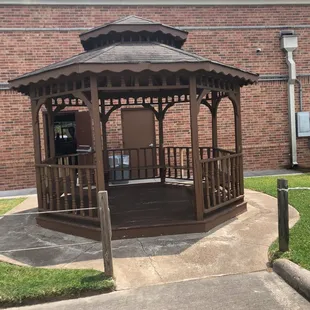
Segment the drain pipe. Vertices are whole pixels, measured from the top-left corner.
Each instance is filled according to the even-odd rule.
[[[288,101],[289,115],[290,133],[291,155],[291,166],[294,167],[298,166],[297,157],[297,149],[296,132],[295,109],[295,89],[296,73],[296,69],[295,62],[293,58],[293,52],[298,46],[298,41],[296,36],[293,31],[282,31],[280,35],[281,45],[281,49],[286,51],[286,60],[288,67]]]

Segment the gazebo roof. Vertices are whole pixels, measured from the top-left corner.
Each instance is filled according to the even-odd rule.
[[[112,72],[118,73],[128,71],[139,73],[143,71],[150,71],[154,72],[167,71],[172,72],[185,71],[192,72],[201,71],[210,72],[235,78],[236,82],[241,86],[254,83],[258,80],[258,75],[208,59],[172,46],[154,41],[149,41],[153,38],[151,36],[148,41],[133,41],[127,42],[123,40],[115,43],[111,43],[82,53],[65,60],[50,65],[23,75],[10,81],[10,85],[16,89],[28,87],[30,83],[36,83],[53,79],[57,79],[63,76],[69,76],[73,74],[81,74],[87,72],[95,73]],[[131,25],[143,27],[148,33],[149,29],[147,25],[159,25],[180,32],[177,29],[136,17],[130,16],[110,24],[95,28],[80,36],[93,35],[99,31],[102,35],[102,30],[114,25],[125,25],[126,30]]]
[[[113,22],[102,25],[80,34],[80,39],[83,46],[85,50],[89,50],[92,42],[101,38],[112,36],[116,34],[129,33],[144,33],[153,34],[160,33],[164,36],[174,38],[174,40],[180,42],[177,44],[181,47],[183,45],[187,38],[188,33],[186,31],[175,28],[156,22],[143,18],[132,15],[120,19]]]

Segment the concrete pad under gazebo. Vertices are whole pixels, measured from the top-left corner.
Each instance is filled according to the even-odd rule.
[[[44,227],[99,240],[100,235],[96,196],[98,191],[107,189],[109,193],[113,235],[114,239],[131,237],[206,231],[246,210],[244,197],[240,96],[240,87],[252,84],[258,80],[257,75],[186,52],[181,49],[188,35],[185,31],[133,16],[99,27],[79,35],[85,52],[63,61],[29,73],[10,81],[11,87],[31,98],[35,155],[35,164],[39,211],[68,210],[68,213],[42,214],[37,217],[37,222]],[[131,107],[134,114],[139,106],[152,111],[158,123],[159,145],[152,142],[144,147],[109,149],[107,141],[107,123],[114,110]],[[56,156],[55,147],[54,118],[57,113],[68,107],[83,108],[87,107],[91,116],[94,145],[94,152]],[[188,103],[190,108],[191,146],[170,146],[164,144],[164,120],[166,112],[173,106]],[[235,151],[218,149],[217,134],[217,110],[222,98],[229,98],[234,108],[235,131]],[[212,116],[212,146],[199,145],[197,119],[201,104],[209,108]],[[44,157],[41,148],[39,111],[42,106],[46,106],[48,134]],[[131,182],[115,187],[109,186],[109,181],[114,180],[117,174],[119,181],[140,181],[135,184]],[[117,158],[124,162],[124,158],[128,159],[128,164],[119,166],[115,164]],[[145,185],[141,180],[156,180]],[[181,181],[193,181],[193,185]],[[138,118],[138,122],[146,121]],[[113,164],[108,163],[112,158]]]
[[[142,286],[158,284],[165,282],[183,281],[189,279],[240,273],[246,273],[264,270],[268,261],[268,250],[270,245],[278,236],[278,220],[277,199],[265,194],[245,189],[245,198],[248,204],[248,211],[238,216],[233,220],[208,233],[188,234],[112,241],[114,270],[118,289],[127,289]],[[0,251],[25,248],[25,244],[35,247],[48,247],[37,251],[29,251],[7,252],[0,256],[1,260],[17,264],[51,268],[92,268],[102,271],[103,267],[101,248],[101,243],[89,244],[89,240],[45,229],[36,225],[35,214],[26,216],[9,216],[1,219],[0,232],[3,241],[0,245]],[[30,197],[10,213],[16,213],[33,212],[36,205],[35,197]],[[299,220],[299,213],[290,205],[290,228]]]

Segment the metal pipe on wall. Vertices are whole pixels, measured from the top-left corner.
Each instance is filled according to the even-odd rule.
[[[295,62],[293,56],[293,52],[298,46],[298,41],[296,36],[293,31],[283,31],[281,34],[281,47],[286,53],[286,60],[288,67],[288,95],[289,117],[290,131],[291,153],[291,166],[293,167],[298,165],[297,158],[297,146],[296,131],[295,108],[295,91],[296,71],[296,67]]]
[[[286,81],[288,80],[288,76],[286,75],[260,75],[258,82],[279,81]],[[301,113],[303,110],[303,89],[302,82],[298,79],[296,77],[296,82],[298,83],[299,89],[299,106]],[[299,74],[295,76],[298,77],[310,77],[310,74]]]

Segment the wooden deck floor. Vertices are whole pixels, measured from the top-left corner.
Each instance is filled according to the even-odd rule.
[[[178,184],[145,183],[137,184],[111,186],[108,189],[109,203],[112,228],[121,228],[143,226],[148,226],[178,222],[190,221],[195,220],[194,193],[191,185]],[[81,197],[77,189],[76,192],[74,204],[76,208],[81,207]],[[83,190],[83,203],[82,207],[89,207],[89,203],[87,190]],[[91,206],[96,206],[96,190],[93,188]],[[70,194],[67,198],[68,209],[72,209],[73,198]],[[64,195],[60,199],[61,209],[65,209],[65,204]],[[98,219],[97,214],[97,210],[92,210],[94,219]],[[77,211],[77,216],[83,212]],[[83,211],[87,216],[89,211]],[[78,216],[79,219],[84,217]]]
[[[143,184],[111,186],[108,190],[112,229],[112,239],[118,239],[140,237],[165,235],[185,233],[194,233],[207,231],[227,220],[246,210],[246,203],[243,203],[243,199],[224,210],[217,210],[214,215],[210,215],[202,221],[197,221],[195,217],[194,192],[192,185],[178,184],[145,183]],[[93,210],[93,215],[91,219],[88,215],[88,211],[85,211],[86,217],[81,214],[61,215],[41,215],[37,217],[37,223],[41,226],[50,229],[97,240],[100,240],[100,225],[97,210]],[[89,206],[87,190],[83,194],[84,207]],[[96,202],[96,192],[94,188],[92,192],[92,207]],[[76,207],[80,206],[80,199],[79,195],[75,195],[75,203]],[[69,210],[72,203],[72,196],[68,196]],[[60,199],[61,206],[64,210],[64,200],[62,196]]]
[[[135,185],[110,187],[108,191],[111,216],[111,220],[113,228],[136,226],[146,226],[176,222],[190,221],[195,220],[194,205],[194,195],[191,187],[180,185],[154,183],[152,184],[143,184]]]

